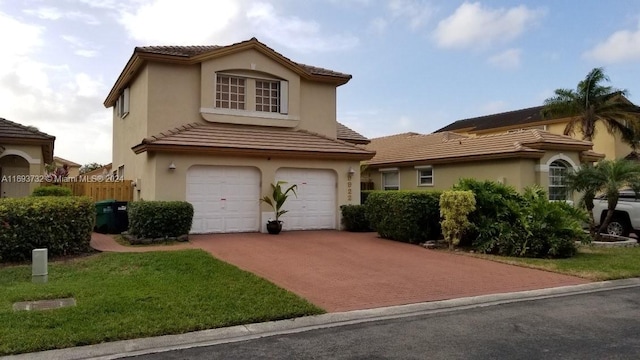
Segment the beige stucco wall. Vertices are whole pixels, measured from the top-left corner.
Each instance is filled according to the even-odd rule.
[[[158,153],[153,156],[153,161],[156,165],[143,179],[141,193],[144,200],[186,200],[186,178],[188,169],[195,165],[246,166],[257,168],[261,174],[261,194],[270,194],[270,184],[275,181],[276,171],[281,168],[329,169],[335,171],[337,180],[336,219],[337,228],[340,223],[339,206],[346,204],[359,204],[360,200],[359,176],[356,172],[350,180],[348,176],[348,171],[350,167],[358,169],[359,161],[316,160],[300,159],[289,159],[273,157],[226,157],[206,155],[194,155]],[[261,212],[267,212],[271,210],[267,205],[261,204]],[[176,166],[176,170],[169,170],[169,165],[173,162]],[[155,179],[155,183],[149,183],[147,179]],[[267,221],[263,218],[261,224]]]
[[[131,149],[134,145],[139,144],[147,135],[148,110],[149,106],[148,95],[148,89],[149,69],[145,66],[129,86],[130,90],[130,96],[129,113],[124,119],[117,116],[114,108],[112,108],[113,114],[113,129],[112,170],[116,170],[123,165],[125,169],[124,174],[125,179],[130,180],[134,180],[142,176],[144,164],[142,157],[136,155]]]
[[[536,184],[547,190],[549,185],[549,165],[554,161],[560,159],[575,167],[580,166],[580,157],[578,152],[573,151],[555,152],[549,151],[540,159],[508,159],[449,164],[438,164],[433,166],[434,186],[418,186],[418,170],[413,167],[400,167],[400,190],[448,190],[462,178],[470,178],[500,182],[513,187],[521,193],[526,187]],[[371,180],[375,184],[374,190],[382,190],[382,173],[377,169],[367,169],[362,176],[363,181]],[[386,166],[385,169],[392,168],[394,166]],[[573,200],[577,200],[576,193]]]
[[[27,145],[5,144],[0,144],[5,149],[0,155],[0,167],[13,167],[24,168],[24,175],[34,175],[33,179],[30,177],[27,185],[15,185],[24,189],[20,190],[27,195],[31,194],[34,189],[40,185],[41,177],[45,174],[44,167],[44,162],[42,156],[42,147],[38,145]],[[7,187],[0,184],[0,197],[4,191],[3,187]]]
[[[537,159],[507,159],[503,160],[493,160],[463,163],[445,164],[438,164],[433,166],[434,186],[418,186],[418,170],[413,166],[400,168],[400,190],[448,190],[462,178],[474,178],[480,180],[498,181],[515,188],[519,191],[526,187],[535,183],[537,181],[535,167],[537,163]],[[382,179],[382,173],[375,169],[371,169],[369,174],[365,173],[362,178],[366,180],[369,178],[374,182],[376,191],[381,189]],[[386,168],[393,168],[393,166],[385,167]]]
[[[334,84],[318,83],[303,80],[301,88],[301,105],[302,103],[300,128],[335,139],[337,135],[336,102],[336,88]]]

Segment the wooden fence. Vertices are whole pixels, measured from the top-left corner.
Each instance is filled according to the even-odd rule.
[[[118,201],[133,201],[133,186],[131,180],[122,180],[124,181],[110,182],[62,182],[59,186],[70,188],[75,196],[85,196],[90,197],[96,202],[101,200],[114,199]]]

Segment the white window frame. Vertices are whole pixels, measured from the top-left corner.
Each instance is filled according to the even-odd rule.
[[[569,193],[568,188],[566,184],[566,176],[568,172],[572,167],[569,163],[565,161],[560,159],[556,159],[549,164],[549,169],[548,176],[549,182],[548,186],[549,200],[569,200]],[[564,193],[565,194],[564,198],[552,198],[552,188],[557,189],[563,188],[565,190]],[[560,178],[561,184],[554,184],[554,181],[552,181],[552,178]],[[556,170],[562,171],[563,168],[565,170],[565,174],[555,174]],[[562,166],[553,165],[557,163],[562,164]],[[556,194],[555,190],[553,193]]]
[[[244,111],[248,109],[248,79],[245,77],[231,74],[221,73],[216,73],[214,84],[214,108],[223,109],[233,111]],[[229,82],[228,86],[231,88],[233,79],[240,81],[243,81],[243,85],[235,84],[238,88],[242,87],[242,93],[231,93],[230,88],[227,93],[230,98],[226,100],[218,99],[218,85],[220,76],[221,77],[229,78]],[[234,100],[230,99],[233,95],[245,97],[242,101],[238,99]],[[238,108],[232,108],[231,103],[242,104],[242,109]],[[218,102],[225,102],[229,103],[229,107],[218,106]]]
[[[417,175],[417,186],[434,186],[434,169],[432,165],[426,165],[422,166],[415,166],[416,171]],[[431,174],[432,175],[427,176],[423,176],[421,172],[429,170],[430,170]],[[422,180],[427,178],[430,178],[430,182],[426,183],[423,183]]]
[[[116,116],[117,116],[123,119],[129,114],[130,104],[130,90],[127,86],[123,91],[118,98],[116,102],[115,108]]]
[[[214,79],[214,105],[212,109],[206,109],[210,112],[211,110],[215,113],[226,114],[236,114],[240,113],[244,116],[270,117],[279,118],[288,115],[289,89],[287,80],[280,80],[266,77],[242,75],[231,72],[220,72],[215,74]],[[245,79],[245,103],[244,109],[233,109],[216,107],[217,93],[217,82],[218,76],[225,76]],[[279,82],[279,112],[263,111],[256,110],[256,81]]]
[[[400,190],[400,173],[398,168],[386,168],[384,169],[380,169],[381,175],[381,189],[386,191],[399,190]],[[387,185],[385,179],[385,175],[390,174],[391,174],[394,173],[397,175],[397,185]]]

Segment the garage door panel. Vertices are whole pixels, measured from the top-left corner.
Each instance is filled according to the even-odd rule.
[[[260,195],[260,174],[257,169],[248,167],[199,166],[194,166],[187,171],[187,200],[194,205],[194,219],[191,233],[208,233],[249,232],[259,230],[259,204],[258,199]]]
[[[290,196],[284,206],[289,212],[282,217],[284,230],[293,230],[334,229],[336,221],[336,176],[334,172],[330,170],[308,169],[286,169],[279,169],[276,174],[276,181],[286,181],[285,188],[295,184],[297,187],[296,192],[298,196]]]

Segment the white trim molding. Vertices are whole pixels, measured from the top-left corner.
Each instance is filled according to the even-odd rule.
[[[390,172],[399,171],[399,168],[397,167],[393,167],[395,168],[381,168],[377,170],[380,172]]]
[[[553,156],[548,160],[546,164],[547,166],[547,172],[548,170],[548,166],[552,163],[557,160],[562,160],[568,163],[574,170],[578,170],[579,166],[575,164],[573,160],[569,157],[563,154],[564,153],[560,153],[558,154]]]
[[[19,156],[25,159],[30,164],[40,164],[42,163],[41,159],[33,158],[26,153],[20,150],[10,149],[5,149],[5,151],[0,154],[0,158],[10,155],[14,155]]]

